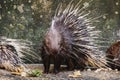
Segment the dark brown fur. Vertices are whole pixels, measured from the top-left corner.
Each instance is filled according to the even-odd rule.
[[[108,63],[109,66],[113,69],[119,69],[120,71],[120,41],[117,42],[113,44],[107,49],[106,54],[107,59]]]

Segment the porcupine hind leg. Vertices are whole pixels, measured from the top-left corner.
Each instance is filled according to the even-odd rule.
[[[70,70],[74,70],[74,66],[75,68],[74,63],[73,59],[72,59],[68,57],[65,62],[67,65],[67,70],[72,71]]]

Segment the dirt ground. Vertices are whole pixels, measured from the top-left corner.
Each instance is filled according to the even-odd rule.
[[[114,70],[106,70],[102,69],[94,70],[86,69],[88,70],[80,71],[80,75],[81,74],[79,77],[75,78],[68,76],[70,75],[74,75],[72,74],[76,71],[65,71],[65,70],[60,72],[57,74],[50,73],[48,74],[42,74],[41,76],[37,77],[24,77],[16,75],[13,75],[9,72],[5,70],[0,69],[0,80],[120,80],[120,71]],[[26,66],[31,69],[36,69],[43,70],[43,66],[40,64],[27,64]]]

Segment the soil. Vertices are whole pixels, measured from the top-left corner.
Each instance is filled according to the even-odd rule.
[[[80,71],[81,76],[80,76],[76,78],[69,77],[69,75],[71,75],[76,71],[67,71],[62,69],[62,71],[57,74],[52,73],[46,74],[42,74],[41,76],[37,77],[24,77],[17,75],[13,75],[8,71],[0,69],[0,80],[120,80],[120,71],[114,70],[92,70],[88,69],[83,71]],[[36,69],[43,70],[43,66],[40,64],[26,64],[26,66],[30,69]],[[51,67],[51,71],[53,67],[53,66],[52,64]],[[61,67],[64,68],[64,66]]]

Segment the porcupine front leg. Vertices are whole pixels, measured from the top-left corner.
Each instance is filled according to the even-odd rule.
[[[44,69],[43,73],[48,73],[49,72],[50,62],[50,55],[46,53],[46,51],[45,47],[42,46],[41,49],[41,55],[43,63]]]
[[[113,69],[115,69],[115,62],[112,60],[114,60],[114,56],[110,55],[106,55],[107,59],[106,58],[108,66]]]
[[[48,73],[49,72],[50,64],[50,57],[51,56],[48,55],[44,56],[43,61],[44,69],[44,73]]]
[[[61,56],[60,55],[56,55],[54,58],[54,73],[57,74],[60,70],[61,60]]]

